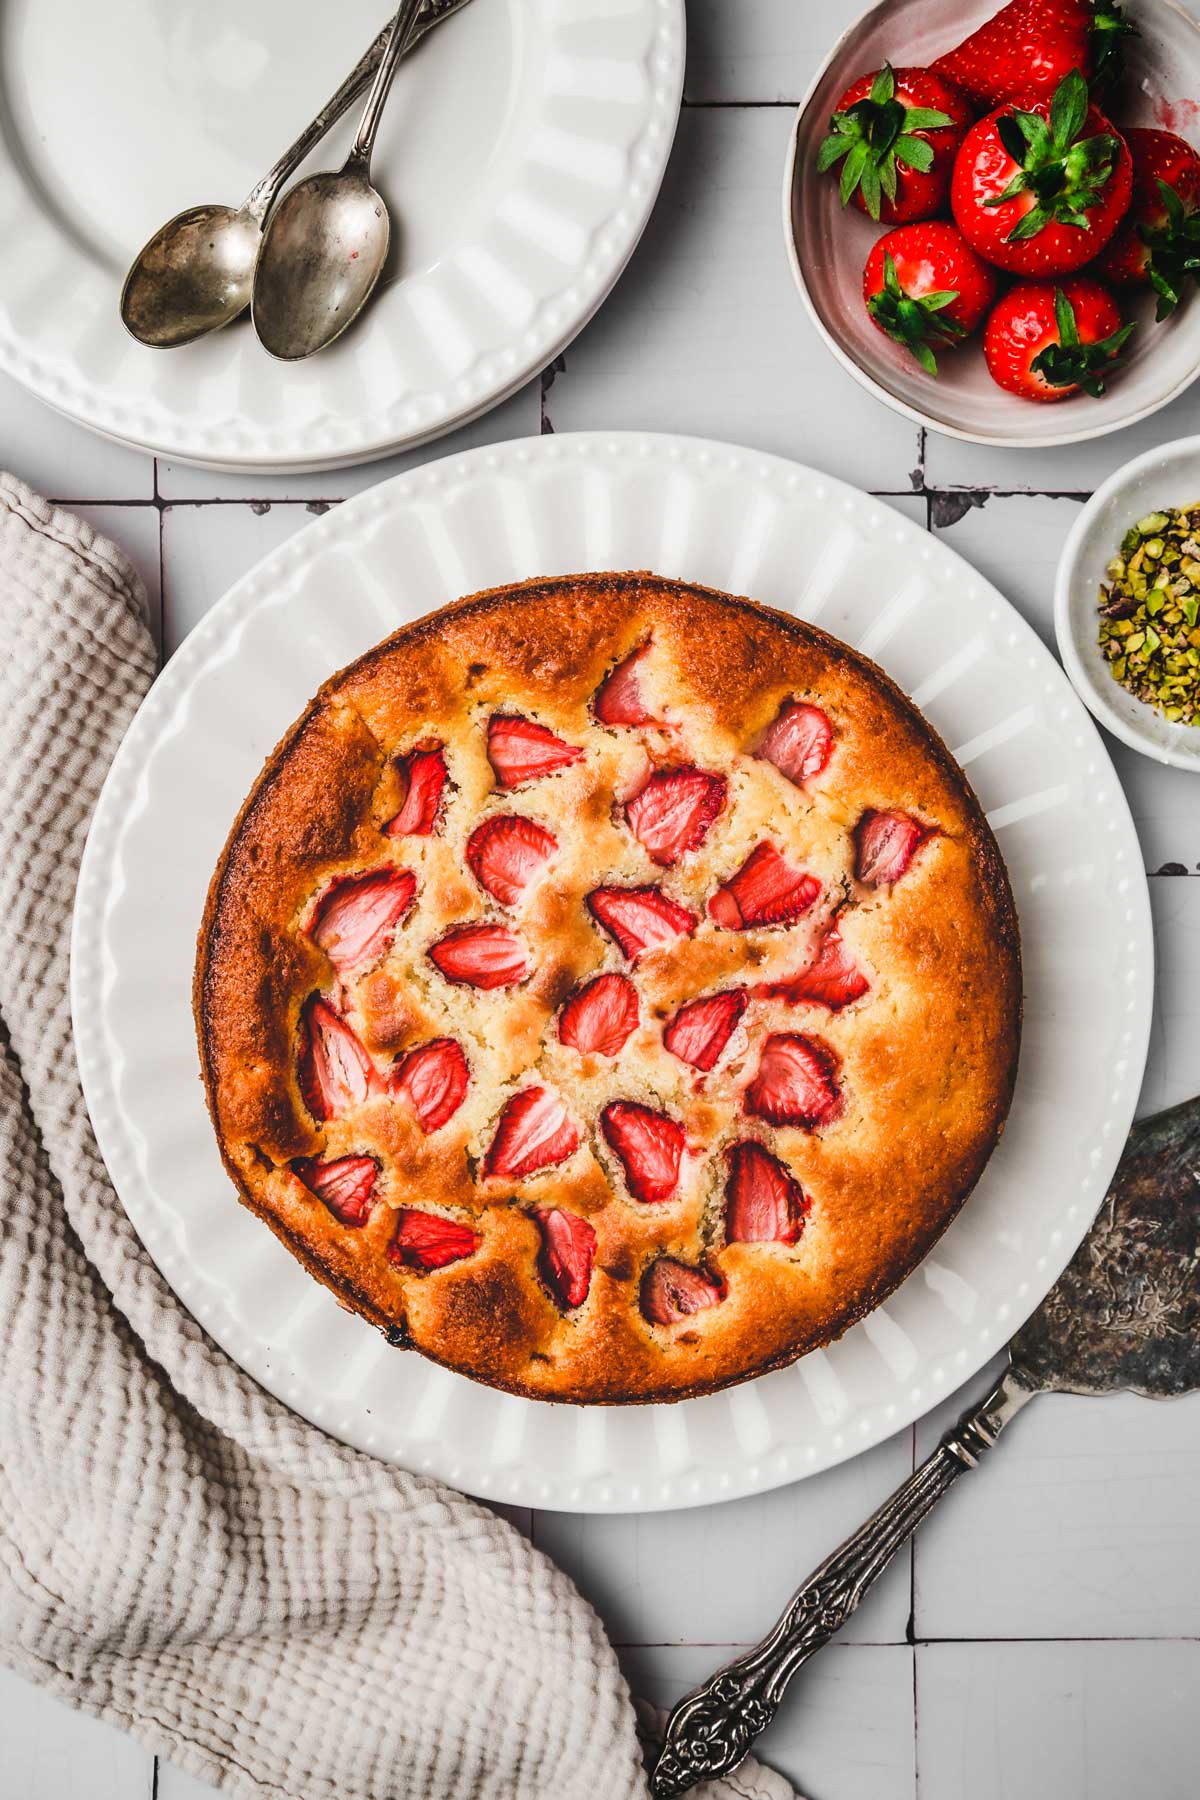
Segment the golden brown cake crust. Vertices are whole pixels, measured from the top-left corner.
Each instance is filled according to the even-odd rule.
[[[1015,909],[999,850],[965,778],[924,718],[876,666],[818,629],[750,602],[645,574],[596,574],[538,581],[469,598],[407,627],[328,681],[272,755],[238,817],[212,881],[197,948],[195,1011],[205,1086],[223,1157],[242,1199],[340,1299],[406,1345],[478,1379],[527,1396],[586,1402],[666,1400],[713,1390],[783,1364],[834,1338],[894,1289],[929,1251],[979,1177],[1010,1107],[1020,1037],[1020,957]],[[364,1045],[381,1087],[412,1047],[449,1036],[464,1045],[471,1076],[466,1098],[446,1124],[424,1133],[410,1105],[385,1090],[327,1121],[313,1117],[297,1079],[303,1008],[324,993]],[[418,898],[383,956],[346,976],[311,938],[314,899],[348,874],[399,867],[415,873]],[[722,811],[698,847],[667,868],[654,865],[621,813],[653,765],[711,770],[728,780]],[[840,1113],[814,1129],[745,1115],[745,1090],[768,1033],[809,1034],[837,1070]],[[747,1138],[763,1145],[801,1185],[809,1208],[796,1242],[728,1242],[725,1151]],[[795,925],[729,931],[705,915],[706,902],[765,838],[817,879],[820,896]],[[658,1204],[635,1200],[597,1124],[602,1108],[619,1097],[656,1109],[686,1126],[687,1150],[677,1195]],[[562,1096],[582,1139],[571,1156],[523,1179],[487,1177],[484,1159],[504,1103],[535,1082]],[[560,848],[515,907],[496,904],[463,859],[466,836],[486,815],[515,812],[553,832]],[[657,885],[701,919],[693,932],[631,964],[588,912],[586,896],[599,885]],[[577,985],[609,969],[631,975],[639,991],[639,1027],[616,1058],[569,1049],[557,1037],[558,1010]],[[427,949],[457,924],[507,924],[527,949],[532,973],[519,985],[488,992],[444,980]],[[742,985],[752,995],[722,1063],[702,1077],[663,1047],[663,1022],[690,997]],[[499,793],[487,754],[487,721],[497,713],[531,717],[585,754],[563,771]],[[828,766],[800,785],[752,751],[791,700],[821,706],[834,733]],[[384,834],[404,795],[397,760],[432,740],[443,743],[451,782],[437,832],[421,837]],[[868,992],[839,1009],[762,994],[812,959],[833,921]],[[871,811],[909,815],[929,833],[894,886],[856,880],[856,826]],[[539,1208],[588,1220],[596,1249],[586,1298],[571,1306],[546,1281]],[[379,1177],[366,1223],[344,1224],[291,1167],[295,1160],[373,1156]],[[479,1245],[441,1268],[409,1267],[387,1256],[401,1208],[468,1223]],[[644,1271],[662,1256],[702,1270],[720,1294],[717,1303],[669,1325],[651,1322],[639,1301]],[[609,671],[648,642],[638,673],[667,729],[600,725],[589,706]]]

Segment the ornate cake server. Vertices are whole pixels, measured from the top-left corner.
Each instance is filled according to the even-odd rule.
[[[1151,1397],[1173,1397],[1200,1388],[1200,1104],[1198,1098],[1135,1126],[1097,1219],[1064,1274],[1009,1346],[1009,1363],[996,1387],[949,1431],[934,1452],[863,1525],[822,1563],[795,1594],[769,1636],[679,1701],[669,1717],[650,1786],[656,1797],[673,1796],[735,1767],[771,1721],[796,1670],[839,1630],[922,1519],[963,1473],[976,1465],[1007,1423],[1039,1392],[1094,1394],[1128,1391]]]

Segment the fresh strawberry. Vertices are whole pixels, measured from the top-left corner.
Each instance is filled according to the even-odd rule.
[[[527,885],[558,848],[558,842],[552,833],[531,819],[515,814],[489,816],[475,828],[467,842],[465,852],[466,859],[479,884],[503,905],[514,906],[520,901]]]
[[[448,980],[486,990],[511,986],[523,980],[530,970],[526,954],[518,938],[506,927],[484,924],[455,928],[430,948],[429,957]]]
[[[1200,155],[1173,132],[1134,128],[1124,133],[1133,161],[1133,192],[1130,208],[1120,229],[1097,261],[1094,272],[1103,279],[1120,285],[1152,284],[1158,296],[1156,316],[1160,320],[1173,311],[1189,281],[1200,282]]]
[[[998,385],[1024,399],[1054,403],[1082,390],[1097,398],[1104,393],[1104,374],[1119,366],[1119,352],[1135,326],[1135,320],[1122,326],[1116,303],[1104,287],[1083,275],[1061,283],[1018,283],[995,307],[984,334],[984,355],[990,375]]]
[[[582,1052],[616,1057],[639,1023],[639,1007],[637,991],[626,976],[613,972],[602,974],[575,991],[568,999],[559,1017],[558,1035],[561,1043]]]
[[[1132,164],[1128,146],[1101,112],[1089,104],[1085,78],[1075,71],[1065,76],[1049,99],[1042,95],[1026,96],[1023,105],[1003,104],[973,126],[965,138],[954,167],[950,198],[954,218],[969,245],[984,259],[1013,273],[1047,277],[1072,272],[1096,256],[1114,234],[1131,201]]]
[[[510,789],[553,773],[578,761],[583,755],[582,749],[568,744],[546,727],[521,715],[496,714],[490,719],[487,732],[487,754],[499,786]]]
[[[801,1034],[781,1033],[768,1035],[762,1046],[757,1071],[744,1093],[744,1111],[772,1124],[800,1126],[810,1130],[829,1123],[840,1115],[844,1105],[837,1079],[838,1059],[832,1050],[817,1039]]]
[[[634,1198],[642,1202],[661,1202],[671,1199],[677,1190],[686,1134],[680,1123],[650,1108],[633,1102],[615,1101],[603,1108],[600,1123],[605,1140],[621,1162],[629,1189]]]
[[[404,789],[404,797],[400,810],[384,829],[387,835],[430,835],[437,827],[448,777],[442,746],[437,740],[427,739],[420,742],[406,755],[397,760]]]
[[[397,1228],[387,1251],[389,1261],[423,1271],[440,1268],[471,1255],[481,1242],[479,1234],[469,1227],[442,1215],[406,1207],[397,1213]]]
[[[697,922],[695,915],[654,886],[632,888],[602,887],[592,891],[587,897],[588,908],[596,920],[613,938],[627,959],[635,961],[643,954],[694,930]]]
[[[725,1154],[729,1173],[726,1189],[725,1233],[727,1242],[770,1242],[795,1243],[801,1234],[811,1204],[800,1183],[784,1165],[755,1140],[745,1140],[732,1146]]]
[[[563,1309],[574,1309],[583,1303],[589,1291],[595,1252],[596,1234],[591,1224],[580,1216],[560,1208],[535,1209],[543,1240],[539,1266],[543,1277]]]
[[[521,1089],[505,1104],[484,1161],[483,1172],[487,1176],[511,1180],[519,1180],[567,1159],[579,1146],[580,1134],[560,1097],[549,1089],[534,1086]]]
[[[754,849],[741,866],[716,892],[708,903],[708,913],[717,924],[728,930],[741,930],[757,926],[791,923],[810,908],[821,892],[821,884],[816,878],[791,864],[771,842],[763,841]]]
[[[930,217],[941,209],[948,193],[954,157],[973,115],[965,96],[952,82],[927,68],[893,68],[886,62],[879,71],[861,77],[842,94],[817,155],[817,169],[822,173],[841,161],[840,192],[843,207],[852,198],[873,220],[899,224]]]
[[[648,640],[613,668],[593,697],[592,708],[595,717],[600,723],[611,726],[621,725],[637,726],[656,722],[646,708],[639,683],[638,666],[651,647]]]
[[[702,1271],[669,1258],[663,1257],[654,1262],[647,1271],[641,1284],[640,1303],[643,1314],[652,1323],[669,1326],[701,1311],[717,1306],[724,1298],[724,1289],[720,1282]]]
[[[799,973],[774,982],[762,984],[755,991],[756,997],[781,1000],[792,1006],[806,1002],[824,1006],[834,1013],[856,1001],[869,991],[869,983],[856,966],[845,945],[838,928],[835,923],[824,934],[812,961]]]
[[[683,1005],[664,1028],[663,1042],[669,1052],[700,1072],[709,1072],[717,1063],[740,1020],[747,1004],[747,993],[741,989],[728,989]]]
[[[300,1021],[297,1079],[303,1100],[314,1119],[323,1122],[338,1117],[385,1090],[385,1083],[351,1027],[319,996],[312,996],[305,1006]]]
[[[1089,0],[1012,0],[955,48],[935,60],[932,67],[964,90],[981,108],[991,108],[1018,93],[1038,89],[1052,89],[1070,70],[1091,71],[1093,10]]]
[[[825,769],[832,753],[833,735],[829,719],[820,707],[791,698],[784,701],[775,719],[768,728],[756,753],[758,758],[769,762],[794,784],[801,787]]]
[[[411,871],[392,866],[365,874],[335,880],[323,893],[307,929],[313,941],[323,949],[337,970],[343,972],[381,957],[389,945],[397,927],[412,906],[416,890],[416,879]]]
[[[994,271],[975,254],[955,225],[938,220],[899,227],[882,237],[869,254],[864,272],[863,291],[867,309],[876,326],[907,350],[931,376],[938,374],[934,348],[950,347],[975,330],[994,301],[997,286]]]
[[[632,832],[656,864],[666,867],[675,865],[687,853],[698,848],[724,804],[727,788],[725,779],[690,766],[657,770],[625,805],[625,816]]]
[[[466,1057],[459,1042],[449,1038],[431,1040],[404,1056],[393,1075],[391,1087],[394,1094],[405,1098],[413,1105],[423,1132],[432,1133],[448,1122],[463,1102],[469,1085],[469,1071]]]
[[[331,1213],[347,1227],[361,1227],[370,1215],[379,1169],[375,1159],[369,1156],[356,1155],[329,1161],[317,1158],[296,1160],[291,1166],[293,1171],[310,1191],[322,1200]]]
[[[935,834],[935,830],[900,810],[882,811],[867,809],[861,817],[854,832],[856,851],[855,875],[860,882],[873,887],[890,887],[904,875],[919,848]]]

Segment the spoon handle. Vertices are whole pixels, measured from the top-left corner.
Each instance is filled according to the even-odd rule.
[[[364,168],[368,165],[381,118],[398,64],[408,45],[421,0],[401,0],[390,29],[390,33],[371,86],[348,162],[360,162]]]

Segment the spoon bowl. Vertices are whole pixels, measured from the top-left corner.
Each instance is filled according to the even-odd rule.
[[[374,288],[386,261],[390,238],[388,209],[370,181],[366,163],[353,158],[343,171],[317,174],[294,187],[277,207],[269,232],[270,255],[260,256],[253,294],[253,321],[260,340],[271,355],[284,361],[302,360],[333,341],[355,320]]]
[[[219,204],[200,204],[183,211],[161,227],[139,253],[126,278],[120,301],[120,315],[128,331],[142,343],[154,348],[172,348],[187,344],[234,321],[248,307],[262,229],[262,214]]]

